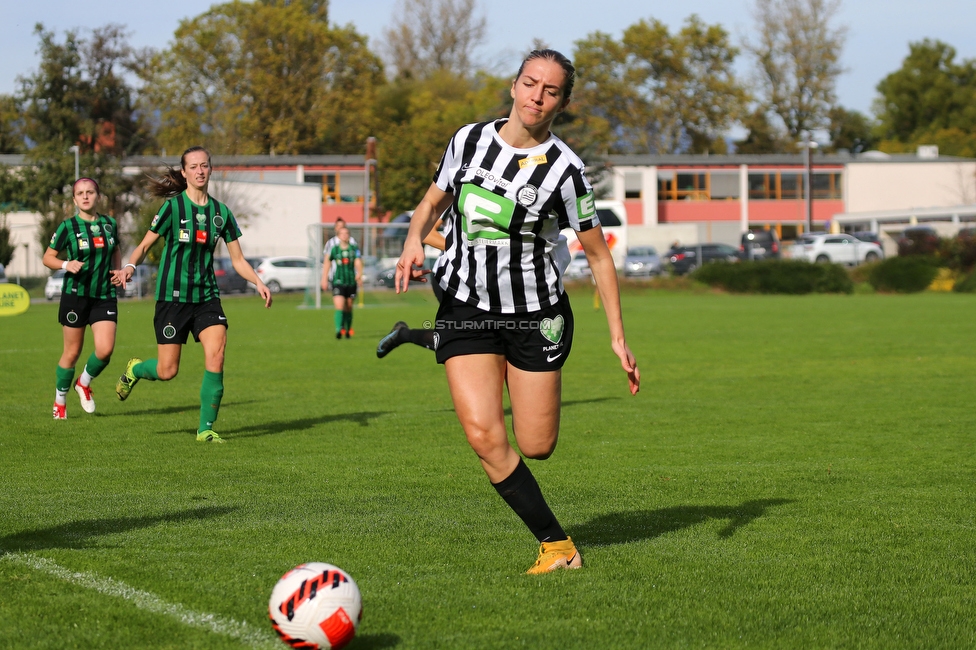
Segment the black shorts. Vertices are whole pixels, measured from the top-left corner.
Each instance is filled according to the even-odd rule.
[[[154,320],[157,344],[183,344],[187,342],[189,333],[192,332],[195,340],[199,342],[200,332],[209,327],[216,325],[228,326],[227,320],[225,316],[219,299],[215,299],[202,303],[182,303],[166,301],[160,301],[156,303]]]
[[[345,298],[354,298],[357,293],[357,285],[333,285],[333,291],[332,289],[333,296],[341,296]]]
[[[508,362],[520,370],[542,372],[561,369],[570,353],[573,339],[574,319],[568,296],[564,293],[556,305],[536,312],[520,314],[506,314],[487,312],[447,296],[441,302],[435,322],[435,350],[437,362],[442,364],[451,357],[473,354],[495,354],[504,356]]]
[[[83,328],[92,323],[103,321],[118,322],[117,298],[92,298],[68,294],[62,294],[60,301],[58,321],[62,326],[74,328]]]

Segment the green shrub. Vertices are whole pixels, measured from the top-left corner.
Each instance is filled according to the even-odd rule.
[[[736,293],[792,294],[825,293],[852,293],[853,283],[843,267],[833,264],[813,264],[805,261],[793,260],[764,260],[762,261],[734,263],[719,262],[706,265],[694,271],[692,276],[695,280]]]
[[[919,292],[925,290],[937,276],[939,264],[937,258],[929,256],[913,256],[895,256],[885,260],[872,269],[869,280],[876,290],[903,293]]]
[[[963,293],[976,293],[976,271],[961,277],[955,284],[952,291]]]

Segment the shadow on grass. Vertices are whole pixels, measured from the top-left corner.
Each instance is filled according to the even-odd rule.
[[[201,404],[197,402],[192,404],[184,406],[175,406],[110,413],[106,413],[96,412],[95,416],[108,418],[126,416],[124,417],[147,415],[162,415],[175,414],[187,412],[198,412]],[[223,402],[221,406],[225,408],[257,403],[264,400],[247,400],[245,401]]]
[[[740,528],[765,515],[768,508],[791,503],[789,499],[780,498],[747,501],[738,506],[676,506],[655,510],[636,511],[612,513],[597,517],[579,526],[572,527],[572,536],[584,545],[610,545],[627,543],[652,538],[700,524],[713,519],[728,520],[728,524],[718,533],[720,538],[729,538]]]
[[[384,411],[379,412],[365,412],[338,414],[292,420],[267,422],[234,429],[220,430],[221,435],[228,434],[228,437],[233,439],[256,437],[281,433],[308,430],[320,425],[336,422],[351,422],[363,427],[369,426],[371,420],[391,413]]]
[[[402,640],[400,637],[394,634],[383,633],[381,634],[372,634],[356,635],[350,646],[351,650],[392,648],[400,644]]]
[[[0,555],[12,552],[27,552],[51,549],[80,549],[89,547],[101,536],[155,526],[164,523],[183,522],[209,519],[222,516],[235,511],[236,507],[216,506],[208,506],[156,516],[126,517],[82,520],[70,522],[56,526],[11,534],[0,538]]]

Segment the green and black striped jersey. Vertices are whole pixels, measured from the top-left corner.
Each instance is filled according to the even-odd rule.
[[[83,263],[82,269],[77,273],[66,273],[63,280],[62,293],[92,298],[109,299],[116,297],[115,287],[111,284],[112,256],[118,245],[117,223],[113,218],[99,214],[96,219],[90,222],[76,215],[60,224],[51,239],[49,247],[59,252],[65,251],[68,261],[76,260]]]
[[[213,252],[220,237],[226,242],[236,241],[242,234],[231,211],[223,204],[209,196],[207,204],[202,206],[191,202],[185,191],[167,200],[152,221],[149,229],[165,239],[158,273],[156,296],[157,301],[188,303],[201,303],[220,297],[213,267]]]
[[[329,254],[329,258],[333,266],[334,272],[331,273],[334,286],[356,286],[355,260],[360,257],[359,248],[350,243],[348,248],[344,249],[339,245],[334,246]]]

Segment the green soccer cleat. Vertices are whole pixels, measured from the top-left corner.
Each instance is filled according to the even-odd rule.
[[[131,358],[128,362],[124,374],[121,375],[116,385],[116,390],[119,400],[123,401],[127,399],[133,387],[140,380],[131,372],[134,366],[142,362],[140,358]]]
[[[198,432],[196,436],[196,441],[203,442],[223,443],[226,441],[219,437],[218,434],[211,430],[205,430],[207,431]]]

